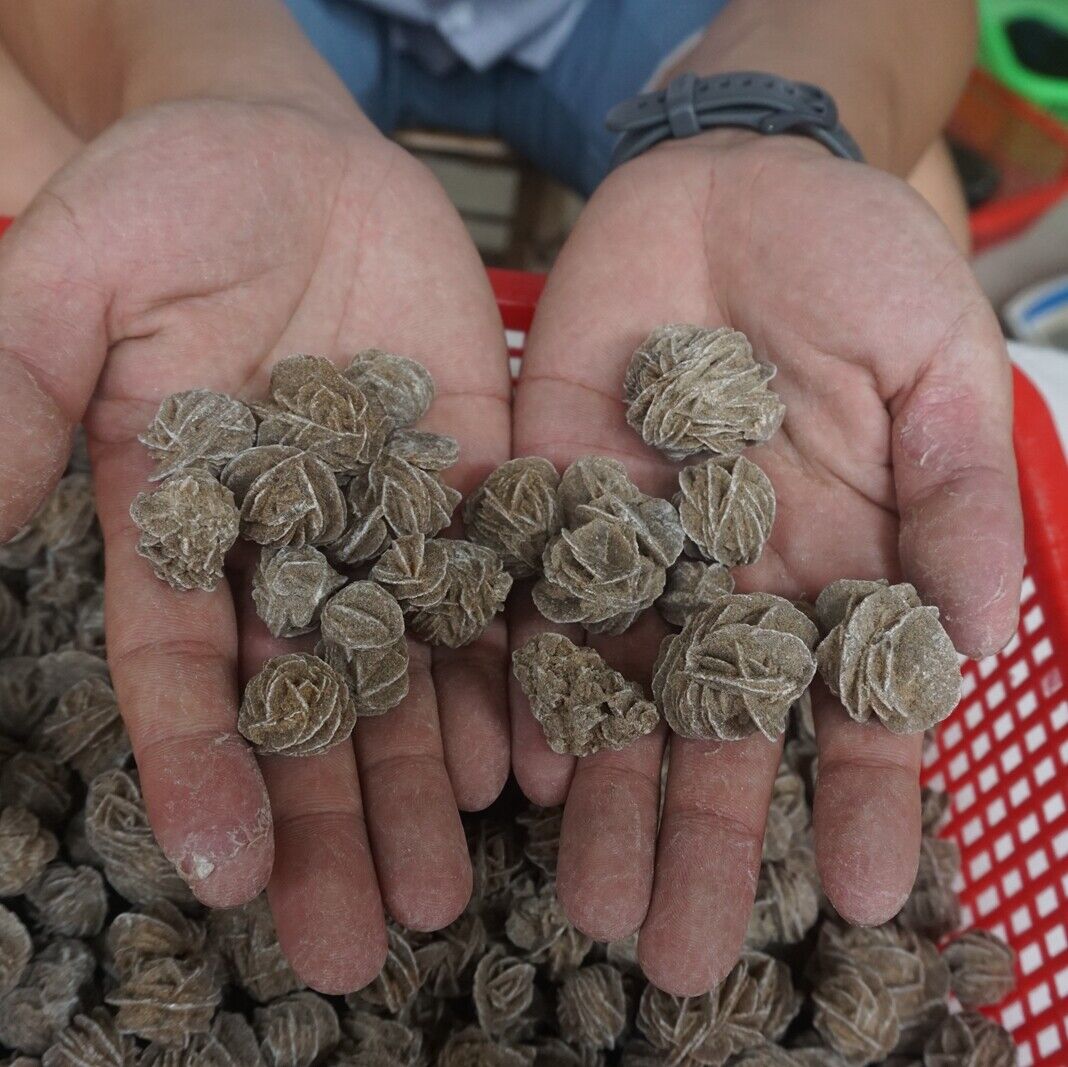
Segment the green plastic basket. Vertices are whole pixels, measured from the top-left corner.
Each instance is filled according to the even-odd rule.
[[[980,38],[980,62],[1002,82],[1037,105],[1068,122],[1068,77],[1056,77],[1034,71],[1021,62],[1009,36],[1009,25],[1018,20],[1033,20],[1041,22],[1068,36],[1068,0],[979,0]]]

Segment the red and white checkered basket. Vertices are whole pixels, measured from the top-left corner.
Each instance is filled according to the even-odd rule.
[[[924,761],[924,781],[951,793],[952,805],[942,834],[957,841],[963,854],[959,889],[964,925],[988,928],[1014,945],[1019,961],[1018,987],[1003,1003],[985,1011],[1014,1033],[1020,1066],[1068,1067],[1068,672],[1068,466],[1048,409],[1032,383],[1018,371],[1015,375],[1015,440],[1025,521],[1028,558],[1019,631],[1002,653],[964,666],[963,700],[952,716],[943,723]],[[514,360],[518,360],[542,285],[542,277],[507,271],[490,271]]]

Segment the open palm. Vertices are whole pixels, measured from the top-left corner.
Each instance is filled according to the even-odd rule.
[[[239,685],[280,648],[255,616],[242,567],[215,593],[178,593],[156,581],[136,551],[129,502],[145,485],[151,462],[136,440],[165,394],[206,387],[248,398],[263,397],[272,363],[297,350],[340,358],[371,345],[416,357],[434,374],[439,389],[426,426],[459,438],[463,457],[449,477],[465,492],[509,455],[509,383],[500,322],[478,257],[443,193],[419,165],[359,121],[342,128],[281,107],[202,102],[159,107],[117,124],[55,178],[0,246],[0,540],[28,516],[63,465],[70,426],[85,417],[107,556],[107,641],[114,683],[135,750],[148,812],[162,847],[206,904],[233,906],[267,885],[282,945],[301,978],[324,991],[350,991],[375,977],[387,951],[383,911],[415,929],[435,929],[453,920],[469,899],[471,871],[457,808],[479,808],[494,799],[509,771],[503,622],[466,650],[430,650],[413,644],[410,696],[388,716],[359,722],[354,742],[309,759],[255,758],[235,730]]]
[[[750,453],[776,485],[779,515],[762,560],[736,573],[738,588],[810,599],[837,577],[908,579],[937,606],[959,650],[975,656],[997,649],[1014,631],[1022,563],[1021,526],[1010,435],[1011,383],[998,325],[941,223],[904,184],[871,169],[833,159],[808,141],[746,138],[727,144],[673,143],[618,170],[591,201],[550,278],[531,333],[516,402],[514,453],[546,455],[560,467],[586,452],[620,457],[643,490],[670,497],[679,470],[645,445],[626,424],[620,390],[630,354],[651,328],[669,321],[731,326],[747,333],[758,356],[779,367],[773,384],[787,406],[786,422],[771,443]],[[620,938],[640,928],[639,957],[651,981],[679,995],[705,991],[731,968],[742,943],[759,871],[763,827],[781,747],[759,736],[734,744],[672,740],[663,811],[658,810],[664,734],[653,734],[621,753],[604,752],[577,762],[549,751],[519,693],[513,692],[513,764],[524,791],[539,804],[566,802],[558,877],[559,896],[574,923],[597,939]],[[919,737],[895,737],[876,723],[858,725],[818,686],[815,699],[820,771],[814,813],[818,867],[826,894],[846,919],[865,924],[886,921],[901,907],[915,876],[919,842]],[[665,629],[650,611],[622,638],[589,638],[615,667],[645,681]],[[511,629],[514,645],[544,625],[529,606],[517,610]]]

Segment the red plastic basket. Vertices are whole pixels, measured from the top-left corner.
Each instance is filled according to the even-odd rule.
[[[1025,518],[1028,559],[1019,632],[1001,654],[964,666],[964,698],[954,714],[942,725],[924,760],[924,781],[952,793],[952,807],[943,834],[956,840],[962,852],[961,896],[964,925],[988,928],[1012,943],[1019,956],[1019,985],[1004,1003],[987,1012],[1012,1031],[1019,1048],[1019,1065],[1068,1066],[1068,686],[1068,467],[1048,409],[1032,383],[1018,370],[1015,375],[1015,437]],[[513,356],[519,358],[544,281],[543,277],[499,270],[490,272]]]

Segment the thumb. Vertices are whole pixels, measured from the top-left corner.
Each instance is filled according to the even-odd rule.
[[[1016,630],[1023,565],[1023,527],[1012,441],[1012,381],[1003,339],[992,312],[985,305],[960,318],[950,342],[944,345],[893,415],[893,456],[900,522],[900,556],[906,577],[915,584],[924,600],[939,607],[947,629],[958,650],[976,658],[1000,650]]]
[[[66,205],[47,192],[40,195],[24,216],[0,239],[0,544],[9,539],[33,514],[62,473],[69,455],[72,430],[81,420],[106,354],[106,292],[96,280],[93,256]]]

